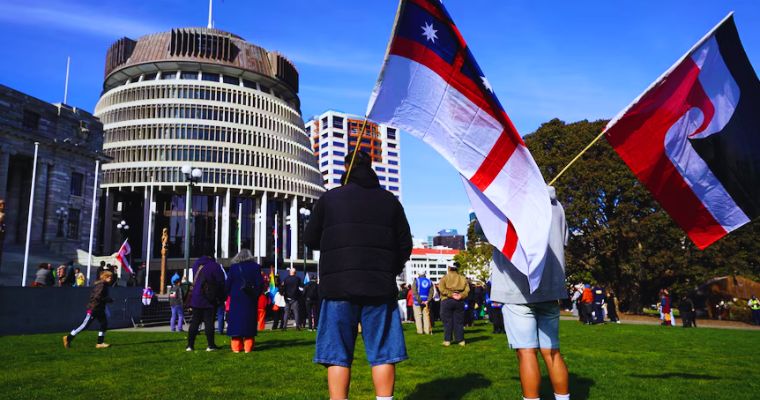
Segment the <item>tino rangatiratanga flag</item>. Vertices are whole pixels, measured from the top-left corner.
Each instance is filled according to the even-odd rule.
[[[760,84],[741,44],[731,13],[646,91],[607,125],[606,132],[607,140],[633,172],[674,220],[687,234],[698,248],[702,249],[760,215]]]
[[[542,262],[547,246],[551,214],[550,203],[544,180],[535,162],[496,96],[459,31],[441,2],[436,0],[401,0],[389,45],[380,76],[371,96],[367,112],[368,118],[374,121],[394,125],[420,139],[432,147],[456,168],[463,178],[468,195],[484,232],[490,243],[502,251],[522,273],[529,277],[531,290],[537,289],[541,276]]]

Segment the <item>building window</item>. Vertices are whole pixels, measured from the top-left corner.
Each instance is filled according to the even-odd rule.
[[[239,86],[240,82],[240,80],[238,77],[234,77],[226,75],[224,75],[223,78],[223,82],[225,83]]]
[[[397,157],[398,155],[398,153],[396,152],[388,152],[389,157],[390,156]]]
[[[70,187],[70,194],[74,196],[82,196],[83,192],[84,175],[80,173],[73,172],[71,176]]]
[[[333,119],[333,123],[332,124],[333,128],[343,129],[343,117],[333,116],[332,121]]]
[[[23,119],[22,124],[24,128],[33,129],[37,129],[39,125],[40,116],[38,113],[28,110],[24,110],[23,115]]]
[[[328,122],[328,118],[326,117],[325,117],[321,119],[322,125],[322,129],[326,129],[327,127]]]
[[[391,182],[398,182],[398,178],[390,177],[387,179]]]
[[[387,128],[387,131],[386,129],[388,139],[393,140],[397,139],[396,138],[396,129],[392,128]]]
[[[397,169],[393,169],[389,168],[388,171],[389,173],[393,174],[397,174],[398,172],[398,170]]]
[[[398,161],[392,160],[388,160],[388,164],[393,165],[398,165]]]
[[[172,71],[168,72],[162,72],[161,75],[161,79],[175,79],[177,73],[175,72],[177,71]]]
[[[334,180],[333,178],[333,183],[338,184],[342,183],[341,182],[341,179],[339,178],[335,178]]]
[[[343,133],[333,132],[333,137],[340,138],[342,139],[344,136],[344,134]]]
[[[202,72],[202,80],[206,81],[210,81],[219,82],[220,76],[219,74]]]
[[[198,76],[198,73],[194,71],[181,71],[180,75],[180,79],[187,80],[197,80]]]
[[[387,170],[383,167],[378,167],[380,166],[376,167],[375,166],[375,170],[380,172],[384,172]]]
[[[67,227],[68,225],[67,236],[68,239],[79,239],[79,231],[80,225],[79,227],[80,217],[80,210],[71,208],[73,209],[69,209],[68,216]]]
[[[333,150],[333,155],[338,156],[344,157],[345,155],[346,154],[342,151]]]

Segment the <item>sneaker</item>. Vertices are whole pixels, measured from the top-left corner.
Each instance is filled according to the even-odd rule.
[[[211,352],[219,350],[219,347],[215,346],[213,347],[207,347],[206,351],[209,352]]]
[[[193,352],[194,350],[193,348],[189,347],[187,347],[185,351],[188,352]]]
[[[109,348],[110,346],[110,344],[104,343],[99,343],[94,346],[98,349]]]
[[[63,337],[63,344],[64,348],[69,349],[70,347],[70,342],[68,336],[68,335],[64,336]]]
[[[441,344],[446,347],[450,346],[451,342],[449,341],[445,341]]]
[[[464,340],[460,342],[459,341],[458,345],[464,347],[466,344]]]

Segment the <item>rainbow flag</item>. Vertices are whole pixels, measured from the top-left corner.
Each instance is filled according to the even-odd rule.
[[[277,288],[275,281],[275,276],[273,271],[270,267],[269,280],[269,295],[273,301],[274,297],[278,291]]]

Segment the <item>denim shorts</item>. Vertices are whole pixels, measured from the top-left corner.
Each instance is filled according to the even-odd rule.
[[[509,346],[512,349],[533,349],[537,348],[548,349],[559,349],[559,322],[560,308],[557,300],[537,303],[523,304],[504,304],[502,309]]]
[[[397,304],[394,300],[386,304],[360,304],[349,301],[324,299],[322,303],[319,319],[314,362],[328,366],[333,365],[347,367],[351,367],[358,328],[358,323],[362,324],[362,337],[364,342],[367,360],[371,366],[398,363],[408,358]]]

